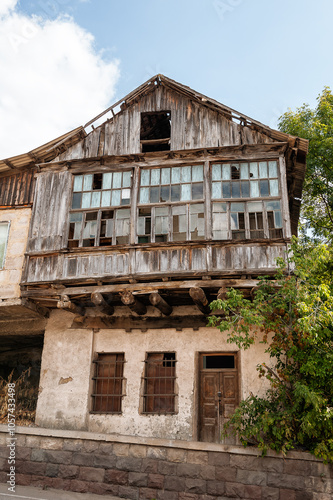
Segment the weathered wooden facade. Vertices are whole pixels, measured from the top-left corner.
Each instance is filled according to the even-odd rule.
[[[274,275],[277,257],[285,257],[291,235],[296,234],[308,142],[271,129],[162,75],[157,75],[87,124],[86,129],[105,114],[105,121],[87,134],[81,128],[52,143],[52,157],[34,158],[32,164],[17,168],[20,178],[3,177],[0,199],[7,203],[17,199],[32,203],[32,178],[36,179],[21,285],[21,298],[42,314],[52,311],[46,325],[37,420],[40,425],[162,437],[219,441],[221,426],[243,396],[261,390],[254,368],[264,353],[259,344],[251,355],[241,353],[215,330],[206,327],[209,302],[232,285],[249,294],[261,275]],[[26,185],[15,196],[15,186]],[[1,164],[13,168],[9,159]]]

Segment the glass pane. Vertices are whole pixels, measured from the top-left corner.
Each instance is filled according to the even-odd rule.
[[[82,193],[73,193],[72,204],[72,209],[76,209],[81,208],[81,205]],[[90,194],[89,195],[90,197]]]
[[[160,169],[155,169],[151,170],[151,185],[159,185],[160,183]]]
[[[168,217],[164,216],[157,216],[155,220],[155,234],[168,234]]]
[[[262,197],[270,196],[269,195],[269,189],[268,180],[260,180],[260,193]]]
[[[192,167],[192,181],[196,182],[201,181],[203,181],[203,165],[197,165]]]
[[[116,236],[127,236],[129,233],[129,219],[121,219],[116,221]]]
[[[85,225],[83,232],[83,238],[94,238],[96,234],[97,230],[97,222],[95,221],[88,221],[90,222],[86,222]]]
[[[150,202],[152,203],[156,203],[160,201],[160,197],[159,194],[160,188],[158,187],[151,187],[150,190]]]
[[[120,172],[114,172],[113,175],[113,182],[112,186],[114,189],[117,188],[121,188],[122,180],[122,173]]]
[[[129,204],[130,202],[130,189],[122,189],[121,192],[121,203],[122,205]]]
[[[245,198],[249,198],[250,194],[249,192],[250,188],[249,183],[250,185],[249,181],[241,181],[241,187],[242,197]]]
[[[250,196],[253,198],[259,197],[259,182],[257,181],[250,181]]]
[[[213,182],[212,185],[212,198],[214,199],[218,199],[222,198],[222,187],[221,182]]]
[[[176,207],[172,207],[172,214],[175,215],[181,215],[186,213],[186,207],[184,206],[174,206]]]
[[[249,173],[248,164],[246,163],[242,163],[240,167],[240,178],[243,179],[248,179],[249,177]]]
[[[98,207],[100,206],[101,196],[101,192],[99,191],[97,191],[92,193],[91,207]]]
[[[130,209],[119,209],[116,214],[116,218],[119,219],[129,218],[130,216]]]
[[[170,168],[162,168],[161,175],[161,184],[170,184]]]
[[[149,203],[149,188],[140,188],[140,203]]]
[[[197,184],[192,184],[192,199],[194,200],[203,199],[203,183],[195,183]]]
[[[212,167],[212,180],[221,180],[221,165],[219,164],[214,164]]]
[[[184,182],[188,183],[191,182],[191,168],[190,166],[186,166],[181,168],[181,181]]]
[[[140,182],[141,186],[148,186],[149,184],[149,175],[150,171],[147,169],[143,170],[141,170],[141,177]]]
[[[171,184],[176,184],[180,183],[180,168],[178,167],[173,167],[171,170]]]
[[[239,198],[240,196],[240,183],[237,181],[232,181],[231,186],[232,184],[232,198]]]
[[[75,240],[79,240],[80,238],[81,230],[82,226],[82,222],[78,222],[74,224],[75,228],[74,227],[74,232],[73,239]]]
[[[245,210],[245,204],[243,203],[231,203],[231,211],[234,212],[244,212]]]
[[[70,215],[69,222],[81,222],[82,220],[82,213],[71,213]],[[1,239],[1,227],[2,227],[0,223],[0,241]]]
[[[275,211],[274,214],[275,224],[275,228],[282,228],[282,215],[280,211]]]
[[[226,212],[227,210],[227,204],[225,203],[214,203],[213,206],[213,211],[216,212]]]
[[[222,231],[213,231],[213,239],[216,240],[224,240],[228,239],[228,231],[226,230]]]
[[[113,190],[112,193],[112,206],[115,206],[120,205],[121,199],[121,194],[120,190]]]
[[[214,213],[213,216],[213,230],[216,231],[225,230],[228,228],[228,224],[227,215],[226,213]]]
[[[264,203],[266,204],[267,211],[272,210],[280,210],[281,208],[280,201],[268,201]]]
[[[231,187],[229,182],[223,182],[222,185],[223,198],[231,198]]]
[[[110,206],[111,204],[111,191],[103,191],[102,193],[102,197],[101,206],[105,207],[106,206]]]
[[[238,214],[236,213],[232,213],[230,214],[231,228],[233,230],[238,229]]]
[[[266,178],[268,177],[267,166],[267,162],[259,162],[259,177],[262,178]]]
[[[191,184],[182,184],[181,187],[181,200],[183,201],[187,201],[191,200]]]
[[[162,202],[169,201],[170,197],[170,186],[161,186],[160,191],[161,189],[161,192],[160,197]]]
[[[103,174],[102,190],[103,189],[111,189],[112,181],[112,172]]]
[[[81,175],[79,175],[74,177],[74,183],[73,190],[74,192],[81,191],[82,191],[83,180],[83,176]]]
[[[223,165],[222,166],[222,180],[230,180],[231,178],[231,171],[230,164],[225,164]]]
[[[269,167],[269,176],[270,178],[274,178],[278,177],[277,168],[277,162],[275,161],[269,161],[268,165]]]
[[[191,214],[190,217],[190,222],[191,240],[195,240],[204,238],[205,234],[204,233],[204,214],[202,213],[197,213],[195,214]]]
[[[131,171],[125,171],[127,172],[123,172],[122,186],[125,187],[130,187],[131,185],[131,175],[132,175]]]
[[[270,189],[270,195],[273,196],[278,196],[279,194],[279,190],[278,179],[274,179],[269,181]]]
[[[108,219],[107,221],[106,219],[106,237],[112,238],[113,234],[113,221],[112,219]]]
[[[82,198],[82,208],[90,208],[91,204],[91,193],[83,193]]]
[[[262,202],[248,202],[247,205],[248,211],[251,212],[262,212]]]
[[[84,176],[83,189],[84,191],[88,191],[92,190],[93,175],[86,175]]]
[[[172,186],[171,187],[171,201],[180,201],[180,185],[174,185]]]
[[[193,204],[189,206],[190,213],[193,214],[204,213],[204,205],[202,204]]]
[[[173,218],[173,238],[171,238],[175,241],[181,241],[186,240],[186,216],[184,215],[174,215]]]
[[[156,206],[155,211],[156,216],[165,215],[167,216],[169,212],[169,211],[168,207],[157,207]]]
[[[250,165],[250,178],[257,179],[258,179],[258,164],[255,162],[251,162]]]
[[[145,217],[140,217],[138,218],[137,229],[137,234],[140,235],[144,235],[145,233]]]

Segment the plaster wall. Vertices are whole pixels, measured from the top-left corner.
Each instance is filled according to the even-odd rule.
[[[41,373],[41,390],[37,410],[37,424],[46,427],[88,430],[92,432],[116,433],[126,435],[160,437],[158,438],[197,440],[198,389],[197,385],[198,371],[198,356],[200,352],[238,352],[236,345],[226,343],[226,335],[221,333],[215,328],[201,328],[196,331],[189,328],[178,331],[174,329],[150,329],[145,332],[134,330],[128,333],[123,330],[101,330],[94,332],[90,330],[69,330],[74,315],[60,311],[53,311],[46,330]],[[173,415],[146,415],[139,412],[142,401],[142,379],[146,352],[160,352],[176,351],[176,391],[178,395],[176,399],[177,413]],[[124,378],[125,382],[122,415],[90,414],[93,370],[92,359],[94,354],[104,352],[125,352]],[[240,375],[240,398],[248,397],[249,393],[260,394],[265,390],[262,379],[257,378],[256,365],[260,362],[269,362],[263,345],[258,343],[249,350],[239,353]],[[65,383],[61,383],[61,379],[69,380]]]
[[[0,222],[10,222],[8,241],[4,265],[3,269],[0,270],[0,299],[20,297],[20,289],[19,284],[21,280],[22,271],[24,260],[24,253],[26,248],[31,212],[31,208],[19,208],[15,209],[0,209]]]

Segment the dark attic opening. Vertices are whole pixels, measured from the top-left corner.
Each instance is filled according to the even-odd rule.
[[[153,152],[170,150],[171,124],[171,111],[162,111],[160,112],[149,112],[141,113],[141,121],[140,136],[141,152]]]

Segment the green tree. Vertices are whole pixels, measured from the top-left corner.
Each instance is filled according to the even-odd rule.
[[[292,247],[293,257],[287,262],[280,260],[277,274],[274,280],[263,278],[254,292],[252,300],[245,298],[241,292],[233,289],[228,290],[225,300],[213,301],[210,308],[222,310],[224,314],[209,318],[209,325],[217,327],[227,335],[227,341],[236,343],[239,348],[248,349],[258,340],[267,345],[266,351],[270,357],[270,363],[258,365],[259,376],[269,380],[269,388],[264,398],[251,395],[241,403],[227,425],[225,433],[232,432],[237,433],[243,445],[256,444],[265,455],[268,448],[285,453],[294,448],[308,450],[326,462],[333,461],[333,386],[332,381],[333,349],[333,256],[332,249],[324,244],[302,247],[294,241]],[[287,270],[294,266],[293,273]]]
[[[284,132],[304,138],[309,140],[309,150],[307,158],[307,167],[302,199],[301,218],[301,232],[307,235],[310,228],[312,236],[331,242],[333,241],[333,96],[330,88],[326,87],[317,99],[317,108],[311,109],[306,103],[295,111],[289,110],[279,119],[279,129]]]

